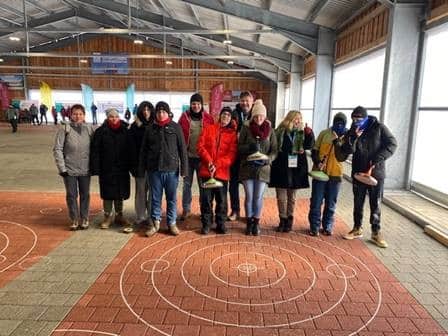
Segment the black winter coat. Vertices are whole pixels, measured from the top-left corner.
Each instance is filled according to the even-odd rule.
[[[308,162],[306,152],[297,155],[297,168],[288,168],[288,155],[292,154],[293,143],[287,133],[288,132],[284,132],[282,146],[279,150],[276,160],[273,161],[271,170],[270,187],[290,189],[296,189],[309,188],[308,169]],[[304,136],[303,149],[308,150],[312,148],[315,140],[313,132]]]
[[[375,165],[371,175],[377,179],[383,179],[386,177],[385,170],[385,160],[392,156],[397,147],[397,141],[388,128],[377,120],[377,118],[373,116],[368,116],[370,125],[367,127],[358,139],[354,134],[354,128],[350,129],[342,146],[342,151],[346,154],[353,154],[352,161],[352,177],[359,172],[367,172],[371,164]]]
[[[249,111],[250,112],[246,115],[245,116],[240,106],[240,104],[237,104],[235,109],[232,112],[232,121],[233,119],[236,123],[237,127],[237,133],[240,133],[242,127],[245,121],[247,121],[251,119],[251,112]]]
[[[102,199],[107,200],[119,200],[128,199],[130,195],[130,180],[129,171],[130,167],[129,142],[129,137],[127,129],[128,124],[122,121],[119,129],[113,130],[109,127],[106,120],[94,133],[90,152],[90,166],[92,175],[99,175],[100,194]]]
[[[142,175],[138,174],[138,166],[140,157],[141,147],[143,140],[144,134],[146,129],[146,125],[142,123],[138,117],[137,117],[135,121],[131,125],[129,131],[130,151],[131,169],[130,167],[131,174],[135,177],[144,177],[144,171]]]
[[[156,171],[173,172],[180,172],[181,176],[186,176],[188,171],[188,156],[184,137],[180,126],[172,120],[167,125],[161,126],[155,123],[147,127],[143,139],[141,148],[138,172],[139,175],[144,174],[145,170],[152,172]]]

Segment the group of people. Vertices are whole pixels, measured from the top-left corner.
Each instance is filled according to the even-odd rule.
[[[73,105],[71,123],[63,126],[57,132],[54,149],[55,160],[66,187],[71,229],[87,229],[88,224],[90,176],[99,175],[100,195],[103,201],[104,218],[99,227],[106,229],[115,221],[126,232],[133,232],[132,223],[123,216],[123,201],[130,197],[130,174],[135,178],[135,203],[136,223],[146,226],[145,234],[150,237],[160,230],[162,218],[162,198],[164,192],[166,199],[166,223],[171,234],[178,235],[177,218],[177,189],[180,176],[183,180],[181,221],[191,217],[192,189],[195,172],[199,189],[202,234],[208,234],[215,223],[217,233],[226,234],[226,221],[237,220],[240,216],[239,184],[243,184],[245,195],[246,235],[260,235],[260,220],[263,208],[263,196],[267,186],[275,188],[279,217],[278,232],[290,232],[293,226],[297,189],[309,188],[309,170],[306,150],[311,150],[313,170],[324,171],[329,178],[325,180],[313,179],[309,214],[309,235],[332,235],[337,198],[342,180],[342,163],[352,153],[352,174],[369,172],[379,182],[371,187],[353,178],[354,208],[354,228],[343,238],[352,239],[362,237],[363,204],[369,192],[371,212],[372,241],[381,247],[388,247],[380,230],[380,209],[385,177],[385,160],[393,154],[397,145],[390,131],[373,116],[368,116],[365,108],[359,106],[352,111],[352,125],[347,129],[347,117],[340,112],[335,115],[331,126],[320,133],[316,140],[312,129],[305,124],[299,111],[290,111],[275,130],[267,117],[267,111],[261,99],[254,100],[252,93],[241,92],[240,101],[235,110],[225,107],[221,110],[217,122],[204,110],[203,97],[197,93],[191,96],[189,109],[182,114],[178,122],[174,122],[169,105],[162,101],[154,105],[144,100],[138,107],[132,126],[122,120],[116,109],[106,109],[106,121],[96,130],[85,122],[85,108],[81,105]],[[230,196],[231,213],[228,213],[228,191]]]

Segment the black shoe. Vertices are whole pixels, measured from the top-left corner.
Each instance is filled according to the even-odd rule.
[[[287,220],[288,219],[284,218],[280,217],[280,221],[278,227],[276,229],[277,232],[284,232],[284,228],[286,224]]]
[[[284,230],[282,231],[287,233],[291,231],[292,229],[293,224],[294,220],[293,216],[288,216],[288,219],[287,217],[286,222],[283,229]]]
[[[260,227],[259,223],[260,219],[254,217],[253,220],[252,229],[252,233],[254,236],[258,236],[259,235],[261,231],[260,232]]]
[[[314,236],[315,237],[319,236],[319,231],[310,230],[309,233],[310,236]]]
[[[201,230],[201,234],[206,235],[210,232],[210,227],[208,226],[202,226]]]
[[[221,225],[217,225],[216,232],[219,234],[225,234],[227,233],[227,229],[225,225],[223,224],[219,224]]]
[[[252,231],[253,223],[253,218],[249,217],[248,217],[246,221],[246,229],[245,234],[247,235],[251,235]]]

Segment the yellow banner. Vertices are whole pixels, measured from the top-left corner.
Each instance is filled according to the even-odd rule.
[[[47,106],[50,111],[52,106],[53,105],[52,100],[52,91],[50,86],[45,82],[40,82],[40,101]]]

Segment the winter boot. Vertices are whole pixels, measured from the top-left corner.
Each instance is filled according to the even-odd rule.
[[[258,218],[253,217],[252,220],[252,233],[254,236],[258,236],[259,235],[261,231],[260,230],[260,224],[259,226],[260,219]]]
[[[116,224],[123,227],[123,232],[126,233],[130,233],[133,231],[132,224],[131,222],[130,222],[124,217],[122,212],[120,212],[116,214],[115,219],[115,224]]]
[[[251,217],[247,217],[246,222],[246,229],[245,234],[247,235],[251,235],[252,231],[253,223],[253,218]]]
[[[286,224],[287,220],[288,219],[280,217],[280,221],[278,227],[276,229],[277,232],[284,232],[284,228],[287,223]]]
[[[103,220],[100,224],[100,228],[103,229],[108,229],[110,226],[112,222],[112,216],[110,214],[106,213],[104,213],[104,218]]]
[[[225,223],[218,223],[216,228],[216,232],[219,234],[225,234],[227,233],[227,229],[225,225]]]
[[[286,221],[285,225],[283,229],[284,230],[282,231],[287,233],[291,231],[292,229],[293,224],[294,220],[294,217],[292,216],[288,216],[288,217]]]

